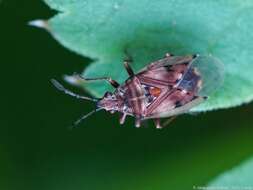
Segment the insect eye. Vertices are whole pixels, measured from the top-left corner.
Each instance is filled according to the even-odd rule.
[[[112,100],[116,100],[116,99],[115,95],[113,95],[111,96]]]

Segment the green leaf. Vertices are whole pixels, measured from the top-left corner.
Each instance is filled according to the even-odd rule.
[[[96,0],[45,0],[48,5],[52,8],[60,11],[56,16],[49,20],[47,28],[54,37],[62,44],[66,47],[80,54],[93,59],[95,63],[92,63],[84,69],[83,75],[87,77],[110,76],[117,81],[122,82],[128,77],[123,67],[122,61],[125,57],[124,51],[126,50],[134,59],[133,68],[137,71],[145,65],[164,56],[166,52],[181,55],[198,53],[202,55],[212,55],[220,59],[225,64],[225,78],[222,87],[217,91],[204,103],[196,107],[193,111],[203,111],[240,105],[253,100],[253,42],[253,10],[252,12],[253,1],[249,0],[242,1],[236,0],[221,0],[217,1],[209,0],[204,1],[194,0],[189,1],[185,0],[161,0],[157,1],[143,0],[138,1],[132,0],[108,0],[104,1]],[[101,97],[106,90],[112,90],[106,82],[97,82],[90,84],[81,84],[93,95]]]
[[[215,187],[224,187],[227,189],[252,189],[253,185],[253,158],[249,160],[234,168],[218,177],[208,184],[209,187],[215,189]]]

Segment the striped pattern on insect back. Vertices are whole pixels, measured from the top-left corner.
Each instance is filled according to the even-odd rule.
[[[147,110],[146,115],[148,117],[155,115],[158,115],[158,117],[160,113],[165,113],[175,108],[180,107],[186,104],[192,100],[195,96],[194,97],[194,93],[190,92],[186,92],[186,91],[182,89],[174,88],[174,89],[167,91],[168,92],[155,101],[149,106]]]
[[[177,83],[176,87],[174,87],[170,89],[168,88],[166,92],[149,105],[146,110],[145,116],[147,117],[151,117],[155,116],[160,117],[161,115],[165,115],[173,110],[173,109],[181,107],[185,105],[195,99],[200,87],[201,83],[201,78],[199,74],[195,68],[190,67],[184,74],[181,80]],[[184,70],[181,66],[183,65],[176,65],[174,66],[179,66]]]
[[[153,70],[148,70],[144,72],[137,76],[144,82],[144,81],[148,83],[148,82],[160,84],[165,86],[169,86],[169,85],[173,86],[174,85],[180,80],[184,73],[187,69],[187,65],[183,64],[181,65],[177,65],[162,67],[157,68]]]
[[[184,63],[173,65],[166,65],[158,67],[155,67],[151,69],[147,70],[145,70],[137,74],[137,76],[141,81],[143,83],[149,85],[154,85],[158,87],[167,86],[173,86],[177,84],[182,78],[189,68],[189,62],[184,62]]]
[[[141,117],[145,110],[145,95],[143,89],[139,80],[137,77],[133,77],[132,79],[127,81],[126,84],[127,89],[126,94],[129,106],[132,107],[133,111],[133,115],[134,113],[137,117]]]

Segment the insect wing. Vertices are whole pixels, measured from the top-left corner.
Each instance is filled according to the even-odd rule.
[[[190,67],[183,77],[178,86],[180,86],[187,89],[187,85],[193,85],[189,83],[191,82],[195,82],[190,80],[192,78],[191,73],[193,70],[199,75],[200,79],[200,84],[197,95],[202,96],[208,96],[211,94],[221,86],[223,82],[224,72],[224,67],[222,62],[218,59],[214,57],[210,56],[198,56],[198,57],[194,59],[191,63]]]
[[[188,112],[191,108],[205,101],[206,97],[212,93],[222,84],[224,73],[224,68],[222,62],[218,59],[214,57],[210,56],[199,56],[187,63],[188,68],[185,71],[181,79],[172,89],[167,92],[168,96],[162,101],[161,100],[159,104],[154,111],[150,112],[149,118],[169,117],[172,116]],[[177,89],[181,89],[182,94]],[[184,96],[183,90],[186,94]],[[182,62],[178,65],[183,64]]]
[[[188,65],[192,62],[193,58],[192,56],[174,56],[172,57],[167,57],[163,59],[161,59],[152,63],[143,69],[138,73],[137,72],[137,76],[143,84],[154,86],[160,88],[164,88],[170,86],[174,86],[182,77],[182,75],[186,73],[188,69]]]

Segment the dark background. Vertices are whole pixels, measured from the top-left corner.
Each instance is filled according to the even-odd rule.
[[[0,33],[1,95],[0,153],[0,190],[32,189],[41,190],[117,189],[166,189],[170,188],[182,190],[192,189],[192,186],[204,185],[219,174],[235,166],[242,161],[253,155],[252,141],[253,129],[252,104],[245,105],[240,107],[193,116],[185,115],[180,117],[167,128],[160,130],[155,130],[152,122],[146,127],[135,129],[133,119],[127,119],[127,123],[123,126],[118,125],[118,116],[103,112],[97,113],[81,124],[79,128],[72,130],[68,130],[68,126],[79,117],[93,108],[92,104],[88,102],[82,102],[60,93],[48,81],[53,77],[60,79],[63,74],[70,74],[76,71],[80,72],[88,64],[89,60],[65,49],[54,40],[48,33],[43,30],[27,26],[28,21],[40,18],[45,19],[49,18],[56,13],[51,10],[41,1],[3,0],[0,4]],[[70,88],[78,92],[78,90],[66,84]]]

